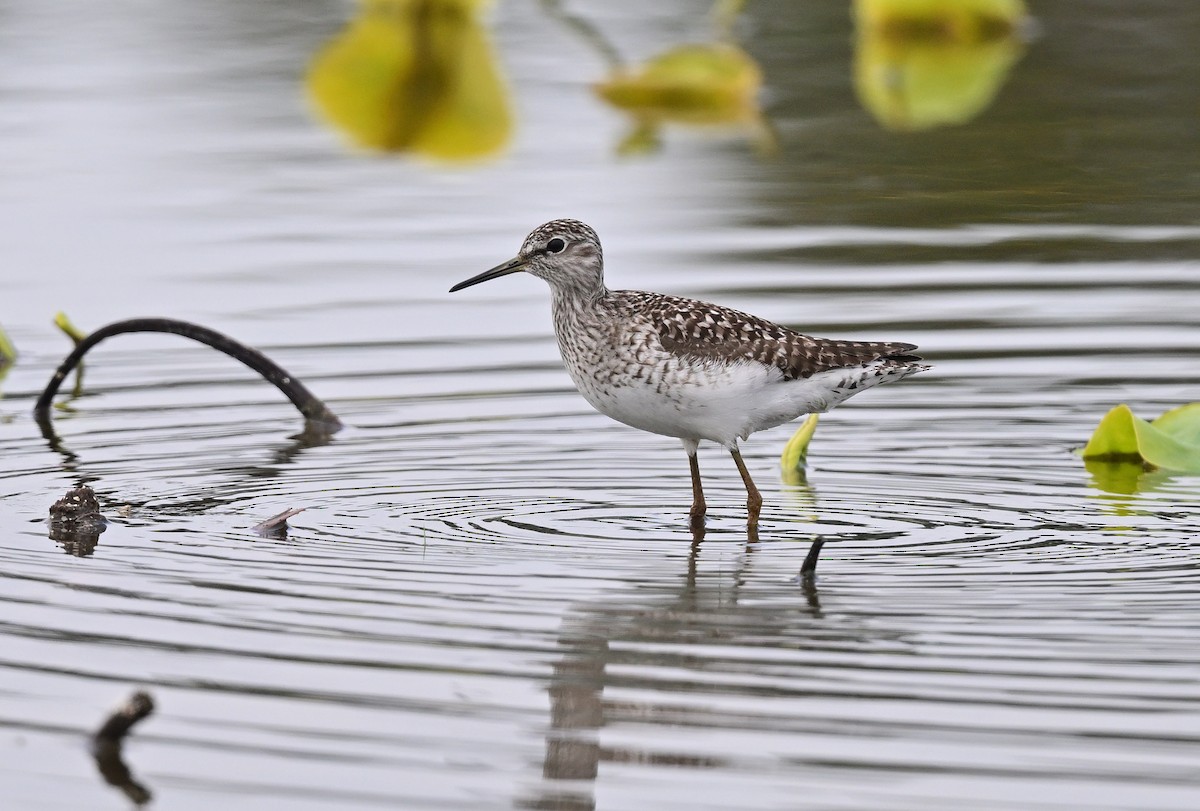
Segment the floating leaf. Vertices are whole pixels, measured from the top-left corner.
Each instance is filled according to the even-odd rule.
[[[781,456],[780,463],[784,482],[790,484],[803,482],[806,464],[807,451],[818,424],[818,415],[814,413],[807,416],[787,443]]]
[[[0,370],[4,370],[11,366],[15,361],[17,357],[17,353],[15,347],[7,335],[1,327],[0,329]]]
[[[484,158],[502,149],[511,137],[512,123],[507,91],[479,14],[487,0],[362,0],[359,15],[316,56],[307,77],[307,87],[318,110],[357,145],[386,152],[410,152],[438,160],[461,161]]]
[[[3,382],[9,371],[15,363],[17,356],[15,347],[2,328],[0,328],[0,382]],[[7,422],[9,418],[5,417],[0,417],[0,422]]]
[[[596,87],[596,92],[610,104],[643,117],[697,124],[730,123],[757,116],[757,96],[763,82],[758,66],[744,51],[732,45],[713,43],[680,46],[655,57],[636,70],[620,69]]]
[[[1200,447],[1200,402],[1180,406],[1165,412],[1151,422],[1154,428],[1172,437],[1179,442],[1189,446]]]
[[[625,144],[641,147],[655,142],[648,134],[664,123],[691,125],[747,125],[756,131],[760,147],[766,151],[774,147],[773,135],[763,122],[758,99],[762,84],[762,74],[756,62],[740,48],[726,43],[680,45],[652,59],[635,69],[619,68],[608,78],[595,86],[595,92],[607,102],[633,116],[636,122],[636,137],[627,138]]]
[[[1139,418],[1124,404],[1116,406],[1104,416],[1087,444],[1080,452],[1084,459],[1095,462],[1128,463],[1132,462],[1172,471],[1200,473],[1200,403],[1193,403],[1168,411],[1152,422]]]
[[[855,21],[860,33],[865,29],[891,39],[972,42],[986,41],[1010,36],[1026,24],[1028,14],[1023,0],[855,0],[854,7]]]
[[[861,102],[882,125],[892,130],[911,131],[964,123],[974,118],[990,104],[1012,65],[1022,55],[1029,18],[1022,0],[855,0],[856,37],[855,86]]]

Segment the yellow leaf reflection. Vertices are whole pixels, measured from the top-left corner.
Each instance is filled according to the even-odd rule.
[[[362,0],[358,15],[316,56],[307,76],[307,88],[320,114],[358,146],[388,152],[407,152],[442,161],[464,161],[492,156],[508,143],[513,125],[508,94],[480,16],[487,0]]]
[[[1160,470],[1141,462],[1085,459],[1084,464],[1091,479],[1091,485],[1097,489],[1113,495],[1130,495],[1154,490],[1172,478],[1172,472]]]
[[[767,151],[774,149],[774,138],[763,119],[758,99],[762,83],[762,74],[757,64],[742,49],[726,43],[684,45],[672,49],[635,68],[616,68],[606,80],[596,85],[595,90],[602,99],[633,117],[636,126],[618,150],[625,154],[655,149],[659,144],[659,128],[666,123],[700,126],[730,125],[751,130],[760,149]]]
[[[914,131],[964,123],[974,118],[990,104],[1011,67],[1021,56],[1031,23],[1022,0],[855,0],[856,43],[855,84],[860,101],[885,128],[901,131]]]

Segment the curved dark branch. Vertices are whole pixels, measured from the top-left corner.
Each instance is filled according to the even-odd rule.
[[[44,427],[50,423],[50,411],[53,398],[64,380],[92,347],[106,339],[120,334],[144,332],[176,334],[207,345],[224,353],[248,366],[278,388],[295,406],[306,419],[308,429],[331,433],[341,428],[342,422],[327,406],[301,383],[263,354],[211,329],[185,321],[163,318],[136,318],[112,323],[93,332],[80,342],[59,366],[37,401],[34,411],[35,418]]]
[[[99,771],[106,782],[120,790],[139,807],[153,799],[150,790],[135,778],[122,756],[122,742],[132,727],[154,712],[154,701],[148,692],[138,691],[112,713],[100,729],[92,735],[92,753]]]

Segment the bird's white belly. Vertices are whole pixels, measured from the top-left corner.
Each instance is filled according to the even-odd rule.
[[[674,357],[669,363],[660,367],[657,374],[645,375],[610,373],[599,377],[585,372],[573,363],[567,369],[586,400],[601,413],[640,430],[690,440],[707,440],[729,446],[755,432],[784,424],[802,415],[827,411],[860,391],[916,371],[919,367],[888,368],[875,363],[824,371],[807,378],[785,380],[780,370],[750,361],[727,363],[677,365]]]
[[[607,416],[641,430],[684,439],[713,441],[727,446],[753,432],[778,425],[815,410],[824,410],[830,405],[823,396],[826,387],[808,385],[812,381],[784,381],[779,370],[751,362],[705,366],[690,366],[676,374],[654,375],[641,379],[628,376],[602,381],[571,368],[577,387],[591,405]]]

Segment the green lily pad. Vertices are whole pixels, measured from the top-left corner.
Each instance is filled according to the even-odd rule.
[[[1167,411],[1152,422],[1154,428],[1169,435],[1181,443],[1189,446],[1200,447],[1200,402],[1178,407]]]
[[[1117,405],[1104,416],[1088,443],[1080,452],[1084,459],[1099,462],[1139,462],[1152,468],[1181,472],[1200,473],[1200,403],[1193,403],[1170,410],[1151,422],[1138,418],[1126,404]]]

